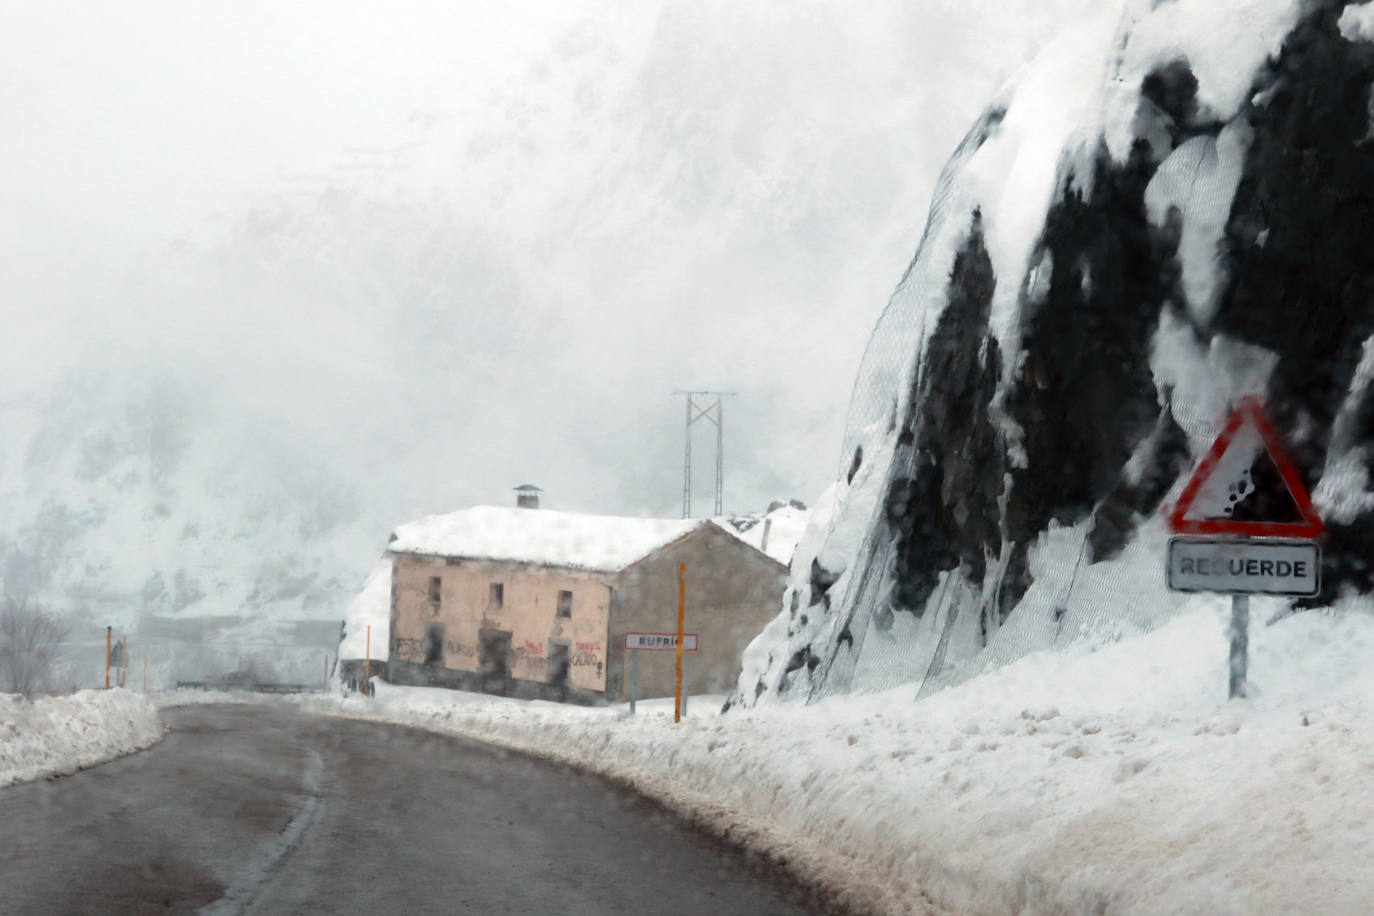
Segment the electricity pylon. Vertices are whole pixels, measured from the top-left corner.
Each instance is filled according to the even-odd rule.
[[[694,391],[680,390],[674,392],[674,396],[686,396],[683,502],[683,518],[690,518],[692,505],[692,425],[703,418],[716,425],[716,467],[714,516],[723,515],[723,398],[738,394],[730,391]]]

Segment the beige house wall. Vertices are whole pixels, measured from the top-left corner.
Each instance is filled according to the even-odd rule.
[[[430,628],[443,627],[438,666],[476,674],[480,670],[481,632],[485,630],[510,633],[509,674],[515,679],[549,684],[551,646],[557,642],[568,645],[570,686],[581,691],[603,692],[606,686],[611,580],[595,573],[468,559],[451,559],[399,554],[394,556],[391,658],[422,665],[430,656]],[[572,592],[571,617],[557,615],[558,592],[564,590]],[[495,607],[490,600],[492,583],[503,585],[503,606]],[[441,581],[437,608],[430,600],[430,579],[436,577]]]
[[[679,562],[687,563],[685,631],[699,635],[699,650],[684,654],[687,666],[687,688],[690,694],[726,693],[733,689],[739,673],[743,648],[778,614],[787,574],[785,567],[714,525],[705,525],[682,540],[622,571],[611,619],[609,700],[622,701],[628,697],[628,660],[623,638],[626,632],[676,632],[678,598],[677,579]],[[639,697],[672,696],[675,684],[675,652],[666,651],[639,651],[638,693]]]

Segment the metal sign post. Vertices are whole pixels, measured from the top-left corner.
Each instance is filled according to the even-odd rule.
[[[1232,699],[1246,697],[1246,684],[1248,661],[1249,595],[1235,594],[1232,599],[1232,616],[1229,631],[1230,644],[1229,667],[1229,687],[1228,696]]]
[[[629,654],[630,674],[629,696],[631,714],[635,713],[638,690],[638,653],[642,651],[671,651],[677,653],[680,645],[683,652],[695,652],[698,647],[698,634],[685,633],[680,640],[676,634],[631,632],[624,635],[624,647]],[[686,706],[686,693],[684,689],[681,695],[681,712],[685,714]],[[686,658],[679,653],[681,669],[685,676]]]

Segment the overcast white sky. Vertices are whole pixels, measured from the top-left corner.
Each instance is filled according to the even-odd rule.
[[[242,450],[243,476],[279,475],[283,463],[312,469],[356,491],[380,530],[418,513],[507,499],[515,483],[544,485],[550,504],[591,511],[676,515],[681,503],[681,405],[669,396],[678,387],[737,389],[727,413],[727,510],[756,511],[772,497],[813,499],[832,477],[850,383],[870,327],[918,242],[930,187],[944,159],[995,88],[1086,0],[878,3],[639,0],[463,2],[0,2],[0,278],[8,333],[0,339],[0,377],[11,396],[48,397],[72,373],[96,374],[107,405],[157,379],[184,392],[195,418],[186,436],[219,453]],[[699,493],[709,493],[710,452],[701,440]]]

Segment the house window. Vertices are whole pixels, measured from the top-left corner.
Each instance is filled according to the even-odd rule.
[[[490,583],[489,588],[489,607],[493,609],[501,609],[504,604],[504,590],[503,583]]]
[[[441,577],[430,577],[428,584],[428,603],[431,614],[437,614],[440,608],[441,602]]]
[[[556,616],[561,617],[572,617],[572,592],[568,590],[559,590],[557,600],[557,607]]]

